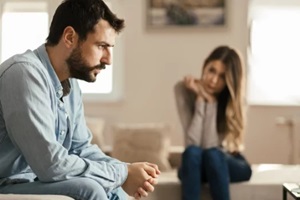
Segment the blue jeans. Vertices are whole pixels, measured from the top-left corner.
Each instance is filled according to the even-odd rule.
[[[82,178],[78,177],[80,178],[76,178],[58,182],[47,183],[43,183],[39,181],[32,182],[19,184],[12,184],[0,187],[0,194],[9,194],[7,193],[16,194],[44,194],[59,195],[63,195],[71,197],[77,200],[126,200],[128,195],[124,192],[121,187],[108,194],[105,191],[97,182],[91,179],[87,178]]]
[[[201,194],[201,184],[204,182],[208,182],[210,190],[211,195],[213,200],[230,200],[229,185],[230,182],[237,182],[246,181],[250,179],[252,172],[251,168],[249,164],[241,154],[237,154],[233,155],[223,152],[221,149],[217,148],[202,149],[201,147],[193,146],[188,146],[185,150],[182,156],[182,164],[179,170],[178,175],[181,181],[182,185],[182,200],[200,200]]]

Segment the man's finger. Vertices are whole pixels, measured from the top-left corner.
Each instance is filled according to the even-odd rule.
[[[153,192],[154,190],[154,186],[147,181],[145,181],[144,184],[144,190],[148,192]]]
[[[150,184],[155,185],[158,183],[158,179],[156,178],[150,178],[148,181]]]
[[[153,167],[154,168],[155,168],[157,174],[160,174],[161,172],[156,164],[150,163],[147,162],[147,164]]]
[[[139,193],[137,191],[134,195],[135,200],[137,200],[141,199],[141,197]]]
[[[148,175],[153,176],[151,177],[156,178],[158,176],[156,172],[156,169],[153,167],[147,164],[144,165],[144,170],[146,171]]]
[[[141,197],[147,197],[148,195],[148,193],[141,187],[139,187],[137,192],[139,193]]]

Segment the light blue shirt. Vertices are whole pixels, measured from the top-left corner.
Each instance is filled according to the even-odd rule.
[[[0,186],[8,184],[12,182],[26,182],[33,181],[37,178],[43,182],[51,182],[71,179],[74,177],[87,177],[96,181],[108,192],[122,185],[128,175],[127,164],[107,156],[95,145],[90,145],[91,137],[91,133],[87,127],[84,117],[84,113],[81,92],[76,79],[69,79],[70,87],[70,93],[63,97],[63,88],[51,64],[44,44],[37,49],[33,51],[29,50],[23,54],[17,55],[9,59],[0,65]]]

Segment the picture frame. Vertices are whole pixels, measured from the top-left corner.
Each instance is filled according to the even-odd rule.
[[[226,0],[147,0],[147,11],[146,9],[147,17],[147,24],[146,22],[148,28],[156,28],[179,27],[197,27],[201,28],[210,27],[224,27],[226,24]]]

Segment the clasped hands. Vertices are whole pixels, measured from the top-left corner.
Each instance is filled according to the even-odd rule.
[[[183,82],[186,87],[187,88],[194,92],[197,96],[197,101],[205,101],[211,103],[215,102],[217,101],[215,96],[214,95],[207,92],[204,85],[203,80],[194,78],[194,77],[190,75],[186,75],[188,76],[185,76]]]
[[[138,162],[136,163],[128,164],[128,176],[122,187],[125,192],[136,199],[140,199],[143,197],[147,197],[149,192],[153,192],[154,190],[154,185],[156,185],[158,181],[157,180],[158,177],[161,172],[159,170],[157,165],[151,163],[145,162]]]

